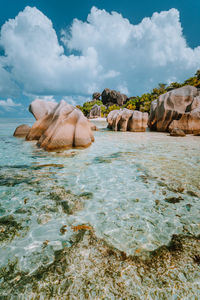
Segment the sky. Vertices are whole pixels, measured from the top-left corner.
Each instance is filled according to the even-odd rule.
[[[63,99],[72,104],[80,104],[91,99],[92,93],[97,91],[102,92],[105,87],[118,90],[130,96],[135,96],[150,91],[160,83],[169,83],[175,81],[182,81],[193,75],[200,66],[200,38],[198,29],[200,24],[200,1],[172,0],[159,1],[155,0],[132,1],[122,0],[103,1],[77,0],[72,1],[62,0],[0,0],[0,117],[11,116],[28,116],[27,108],[30,102],[37,98],[52,101],[58,101]]]

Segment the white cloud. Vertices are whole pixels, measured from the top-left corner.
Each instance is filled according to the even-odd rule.
[[[21,106],[21,104],[19,103],[15,103],[12,99],[8,98],[7,100],[0,100],[0,107],[4,108],[6,111],[10,111],[15,107]]]
[[[34,96],[36,97],[31,97],[32,99],[31,98],[32,101],[37,100],[42,100],[51,102],[55,102],[53,103],[57,102],[55,98],[53,97],[55,96],[50,95],[48,96],[40,96],[38,97]]]
[[[91,101],[91,97],[89,96],[90,97],[86,96],[77,95],[75,96],[65,96],[64,95],[63,100],[72,105],[78,105],[76,104],[83,105],[83,103],[88,102],[86,101]]]
[[[81,55],[66,55],[63,47],[59,42],[51,21],[41,12],[35,8],[26,7],[16,18],[8,21],[2,26],[0,43],[4,49],[6,56],[0,58],[0,96],[3,88],[12,84],[12,92],[17,92],[16,82],[24,94],[45,95],[72,95],[70,102],[76,99],[80,102],[77,95],[88,95],[96,91],[101,91],[106,87],[117,89],[130,95],[135,95],[149,90],[154,87],[160,82],[168,82],[178,80],[183,80],[195,73],[200,66],[200,47],[193,49],[189,48],[183,35],[179,17],[179,12],[175,9],[159,13],[154,13],[151,18],[145,18],[137,25],[132,24],[120,14],[115,12],[110,13],[93,7],[85,22],[75,19],[69,31],[62,31],[62,42],[69,51],[78,50]],[[11,89],[4,90],[5,95]]]
[[[11,74],[7,71],[4,68],[4,64],[5,58],[0,56],[0,97],[13,97],[18,95],[19,93],[19,89],[13,80]]]

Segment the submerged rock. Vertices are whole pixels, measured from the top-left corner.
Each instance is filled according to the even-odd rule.
[[[13,136],[18,137],[26,137],[26,136],[30,130],[31,128],[31,127],[25,124],[23,124],[21,125],[16,128],[14,133]]]
[[[121,131],[125,132],[126,131],[139,132],[143,132],[146,130],[147,126],[148,117],[148,113],[144,113],[139,111],[134,111],[124,108],[125,109],[115,110],[110,112],[107,117],[108,127],[108,128],[113,130],[116,131]]]
[[[178,137],[176,136],[180,137],[184,137],[186,135],[184,131],[178,128],[176,128],[172,129],[172,131],[170,132],[170,136],[173,136]]]
[[[91,124],[83,114],[80,110],[68,104],[63,100],[52,109],[52,110],[36,121],[37,122],[33,125],[26,138],[29,141],[34,140],[38,140],[38,146],[48,151],[52,151],[62,149],[66,149],[74,147],[89,147],[94,140],[93,134],[91,128]]]
[[[200,97],[197,87],[189,86],[190,85],[175,89],[160,96],[157,100],[153,101],[151,105],[150,116],[148,122],[149,127],[153,130],[162,131],[171,131],[177,128],[182,130],[186,133],[194,133],[198,130],[200,130]]]
[[[127,256],[126,253],[118,250],[96,236],[88,225],[88,230],[81,229],[80,225],[80,230],[75,230],[71,240],[72,246],[56,251],[54,261],[49,265],[44,265],[31,274],[18,273],[16,262],[10,263],[7,269],[0,269],[0,274],[3,278],[2,289],[2,295],[12,294],[13,297],[30,297],[35,298],[42,297],[46,299],[58,298],[69,299],[112,299],[172,299],[175,294],[177,298],[192,299],[194,294],[198,300],[200,296],[199,270],[200,262],[200,248],[199,237],[173,235],[171,241],[168,246],[163,246],[152,252],[146,257],[141,257],[140,249],[137,249],[136,256]],[[66,229],[64,225],[60,230],[65,233]],[[48,248],[49,241],[44,241],[46,248]]]

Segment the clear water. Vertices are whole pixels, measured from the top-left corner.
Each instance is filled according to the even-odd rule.
[[[112,132],[105,129],[106,123],[96,123],[101,129],[95,133],[95,141],[92,146],[84,150],[70,150],[60,153],[48,153],[36,147],[35,143],[12,137],[15,127],[23,123],[32,124],[33,120],[5,119],[0,119],[0,216],[11,216],[15,223],[12,227],[7,229],[4,223],[0,224],[0,232],[13,231],[7,238],[0,241],[0,267],[17,258],[19,269],[30,273],[36,270],[39,266],[50,264],[54,259],[54,251],[70,245],[73,232],[71,226],[86,224],[93,227],[96,235],[102,238],[118,249],[130,254],[136,255],[156,249],[160,246],[169,243],[173,234],[191,234],[196,236],[200,234],[200,137],[189,135],[185,137],[171,137],[167,134],[151,132],[141,133],[130,133]],[[82,201],[82,206],[69,215],[64,211],[62,205],[58,204],[52,196],[52,192],[58,194],[64,190],[73,201]],[[63,225],[67,231],[60,232]]]

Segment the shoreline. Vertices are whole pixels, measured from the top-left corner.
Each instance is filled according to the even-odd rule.
[[[106,119],[107,118],[99,117],[97,118],[91,118],[93,119],[88,118],[89,121],[102,121],[107,122]]]

